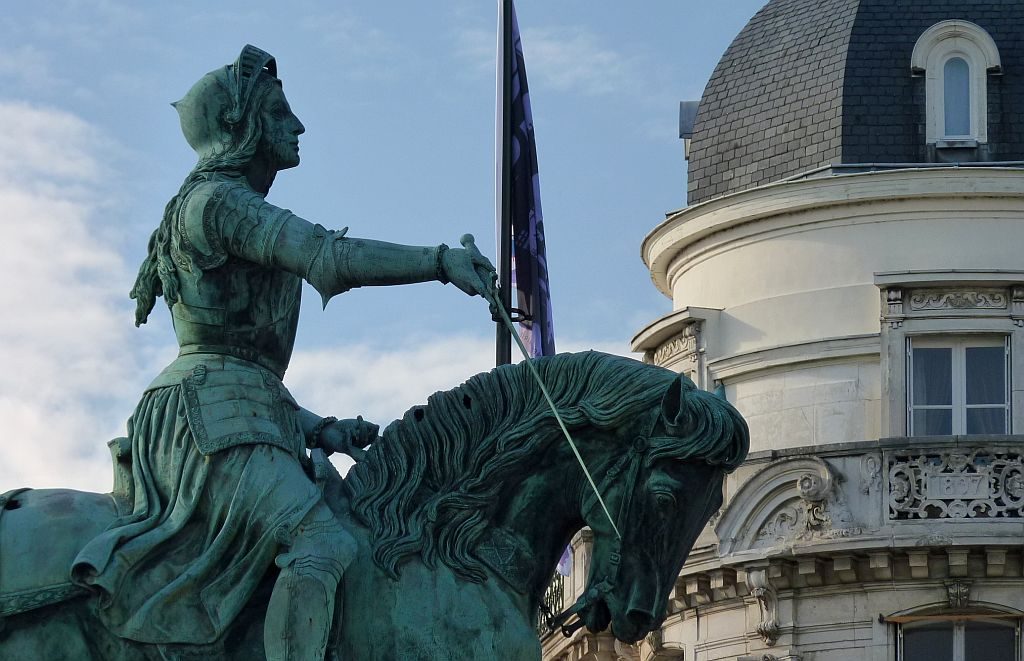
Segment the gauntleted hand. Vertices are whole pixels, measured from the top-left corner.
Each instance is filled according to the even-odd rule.
[[[319,446],[329,455],[335,452],[341,452],[358,461],[365,457],[366,452],[362,449],[378,440],[379,426],[363,420],[360,415],[355,419],[342,419],[328,425],[320,432]]]
[[[493,290],[496,277],[495,268],[491,262],[478,251],[459,248],[451,248],[446,251],[442,257],[442,266],[448,280],[461,290],[470,295],[480,295],[487,299]]]

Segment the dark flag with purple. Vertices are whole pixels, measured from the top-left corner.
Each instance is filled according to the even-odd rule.
[[[532,357],[555,354],[555,348],[537,155],[532,113],[521,39],[513,0],[499,0],[501,28],[499,66],[500,71],[499,124],[501,150],[498,161],[500,177],[499,200],[501,210],[499,220],[499,283],[503,292],[502,304],[508,306],[510,289],[516,290],[516,306],[520,314],[519,334],[526,351]],[[497,355],[499,364],[510,363],[509,335],[503,333],[499,324]],[[557,571],[565,577],[572,571],[572,548],[567,546],[559,561]]]
[[[513,5],[511,9],[512,50],[509,119],[511,123],[511,139],[510,206],[512,245],[512,284],[517,293],[516,306],[523,314],[519,334],[531,356],[552,355],[555,349],[543,220],[541,205],[537,154],[529,92],[517,19]]]

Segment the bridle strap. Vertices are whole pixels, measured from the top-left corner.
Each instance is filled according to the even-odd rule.
[[[621,561],[622,536],[620,535],[611,541],[612,546],[609,555],[610,572],[590,588],[569,608],[557,615],[546,614],[546,623],[551,632],[558,628],[566,639],[585,624],[581,617],[570,624],[565,624],[568,619],[589,607],[603,595],[611,591],[618,577]],[[609,485],[619,477],[625,466],[626,472],[624,482],[626,486],[625,493],[619,502],[618,513],[618,521],[626,521],[633,507],[633,497],[649,446],[649,438],[657,418],[649,425],[647,436],[639,435],[635,437],[630,451],[620,458],[607,472],[601,486],[607,494]]]

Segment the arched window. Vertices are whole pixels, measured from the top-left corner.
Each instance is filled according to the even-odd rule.
[[[961,57],[956,56],[948,59],[944,65],[943,87],[944,107],[944,132],[947,137],[971,137],[971,105],[970,74],[969,64]]]
[[[962,20],[947,20],[934,25],[923,33],[915,45],[911,65],[912,73],[925,76],[926,85],[926,142],[940,146],[961,146],[987,142],[987,78],[990,73],[1001,73],[1001,66],[998,50],[990,35],[978,25]]]

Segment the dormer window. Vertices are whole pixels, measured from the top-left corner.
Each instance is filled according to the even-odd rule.
[[[926,141],[939,147],[973,147],[988,141],[987,76],[1001,72],[999,53],[994,41],[988,33],[976,24],[961,20],[947,20],[934,25],[923,33],[914,46],[911,65],[912,73],[925,76],[926,114]]]

